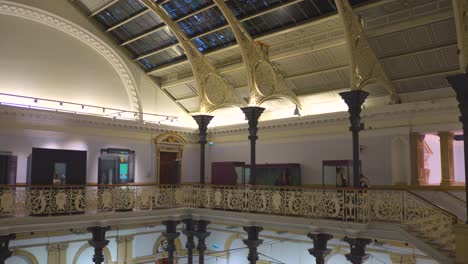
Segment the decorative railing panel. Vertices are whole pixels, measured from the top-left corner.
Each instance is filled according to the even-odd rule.
[[[453,242],[452,226],[457,221],[456,217],[415,195],[405,190],[387,190],[336,188],[278,187],[264,186],[233,186],[195,185],[127,185],[45,186],[0,186],[0,217],[48,216],[74,214],[94,214],[102,212],[152,210],[181,207],[200,208],[289,216],[326,219],[345,222],[364,223],[380,221],[401,223],[410,231],[432,243],[436,243],[448,250],[452,250]]]

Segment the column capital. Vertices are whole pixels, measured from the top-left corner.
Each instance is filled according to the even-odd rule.
[[[366,254],[365,249],[366,251],[366,246],[372,242],[372,240],[371,239],[363,238],[353,238],[345,237],[344,240],[345,242],[349,243],[350,247],[350,253],[345,255],[348,261],[352,262],[354,264],[361,264],[365,262],[369,257],[370,256]]]
[[[93,226],[95,227],[91,227],[87,228],[88,231],[92,233],[92,240],[88,240],[88,243],[94,248],[95,254],[93,255],[93,259],[92,259],[95,264],[101,264],[104,260],[103,249],[108,245],[109,241],[105,239],[105,236],[106,232],[110,230],[110,226],[101,227],[99,226]]]

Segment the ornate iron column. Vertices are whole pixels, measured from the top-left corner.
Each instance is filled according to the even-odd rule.
[[[168,262],[170,264],[174,264],[174,253],[176,250],[174,241],[180,234],[181,233],[177,232],[176,233],[177,225],[181,222],[172,220],[166,220],[168,221],[163,221],[162,224],[166,226],[166,231],[161,234],[166,238],[167,242]]]
[[[186,246],[188,255],[188,264],[192,264],[193,262],[193,250],[195,247],[194,237],[195,233],[195,221],[191,219],[183,219],[182,221],[185,225],[185,226],[182,232],[187,238]]]
[[[109,241],[105,239],[105,234],[109,229],[110,231],[110,226],[103,227],[96,226],[92,227],[89,227],[87,230],[92,233],[92,240],[87,241],[94,249],[95,253],[92,260],[96,264],[100,264],[104,262],[104,260],[103,249],[108,245]]]
[[[359,131],[363,129],[363,124],[361,124],[361,119],[360,114],[362,105],[369,94],[368,92],[361,90],[353,90],[345,92],[341,92],[340,95],[349,107],[348,111],[350,115],[349,119],[351,124],[350,130],[352,131],[353,145],[353,186],[356,188],[360,187],[360,174],[359,135]]]
[[[7,259],[11,256],[13,252],[9,250],[9,245],[10,241],[15,239],[17,235],[13,234],[8,234],[10,235],[1,235],[0,238],[0,264],[4,264]]]
[[[205,243],[205,239],[210,235],[210,232],[207,232],[207,225],[211,222],[204,220],[199,220],[197,223],[197,229],[195,233],[195,235],[198,239],[198,244],[197,249],[199,252],[199,263],[202,264],[204,263],[204,253],[207,248]]]
[[[310,233],[309,232],[308,237],[312,239],[314,244],[314,248],[308,249],[309,253],[314,256],[316,260],[316,264],[325,264],[325,257],[330,254],[331,250],[327,248],[327,244],[328,240],[332,239],[334,237],[332,235],[323,233],[315,234]]]
[[[256,140],[258,139],[257,135],[258,127],[257,129],[258,124],[258,120],[261,115],[265,109],[261,107],[255,106],[251,106],[242,108],[241,109],[244,113],[248,121],[249,129],[249,135],[248,139],[250,140],[250,155],[251,159],[250,170],[250,183],[255,186],[256,180]]]
[[[344,241],[350,244],[350,253],[345,255],[348,261],[349,261],[354,264],[361,264],[365,262],[369,257],[370,256],[365,253],[366,246],[372,242],[372,240],[371,239],[361,238],[352,238],[346,237],[345,236]]]
[[[199,128],[199,132],[200,154],[200,183],[203,184],[205,183],[205,146],[207,142],[206,137],[207,139],[207,127],[211,120],[212,120],[213,116],[207,115],[196,115],[192,116],[197,123]]]
[[[449,76],[447,78],[452,87],[455,91],[458,102],[461,115],[459,119],[463,126],[463,132],[465,139],[468,134],[468,73],[463,73],[465,74],[461,74]],[[468,184],[468,144],[464,140],[464,151],[465,173],[465,183]],[[468,199],[468,188],[466,188],[466,196]],[[468,203],[466,204],[467,208],[467,217],[468,215]],[[466,223],[468,225],[468,219]]]
[[[259,234],[263,229],[262,227],[256,226],[244,226],[243,228],[247,233],[248,235],[248,239],[244,239],[243,241],[245,245],[249,248],[248,259],[250,264],[256,264],[256,263],[259,258],[257,249],[259,245],[263,243],[263,240],[259,239]]]

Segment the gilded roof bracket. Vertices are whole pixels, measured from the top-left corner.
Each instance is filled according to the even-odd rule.
[[[199,89],[200,107],[200,112],[209,113],[219,108],[229,106],[244,106],[246,105],[245,101],[236,94],[234,89],[224,77],[222,77],[216,69],[207,59],[195,46],[191,40],[182,31],[179,25],[171,19],[164,9],[157,4],[150,0],[139,0],[141,2],[159,16],[174,34],[185,51],[186,55],[192,66],[192,69]]]
[[[350,57],[351,79],[351,90],[362,90],[367,84],[378,83],[384,86],[390,95],[390,104],[400,103],[400,99],[393,84],[386,74],[383,67],[369,43],[368,38],[357,16],[354,12],[348,0],[335,0],[339,15],[343,23],[347,45],[349,50]]]
[[[224,15],[230,26],[236,38],[242,53],[244,63],[247,69],[248,85],[250,89],[250,95],[249,104],[254,105],[259,105],[264,102],[271,99],[284,98],[290,100],[300,108],[302,107],[298,97],[286,83],[284,77],[279,70],[269,59],[266,53],[261,46],[256,43],[237,18],[233,14],[226,4],[224,0],[214,0],[214,1]]]

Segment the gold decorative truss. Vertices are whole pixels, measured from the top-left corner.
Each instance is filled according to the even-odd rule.
[[[219,108],[229,106],[237,106],[241,107],[246,105],[245,101],[236,94],[233,87],[216,69],[201,52],[197,49],[193,43],[182,31],[179,25],[171,19],[164,9],[159,6],[161,5],[150,0],[140,0],[140,2],[146,6],[162,19],[162,20],[174,34],[185,51],[186,55],[192,66],[193,73],[196,79],[199,90],[200,106],[200,112],[205,113],[209,113]]]
[[[422,237],[449,250],[454,250],[453,225],[457,222],[457,218],[427,201],[405,190],[387,190],[326,188],[246,186],[188,185],[97,185],[75,186],[44,186],[19,185],[15,186],[0,186],[0,216],[11,217],[47,216],[81,214],[97,214],[101,212],[155,210],[177,208],[206,208],[216,210],[229,210],[243,212],[321,219],[344,222],[364,223],[379,222],[392,222],[400,224],[417,237]]]
[[[374,83],[379,83],[386,88],[390,96],[390,103],[399,103],[399,97],[393,84],[386,74],[382,65],[370,45],[366,34],[357,16],[354,12],[352,7],[348,0],[335,0],[336,5],[344,27],[345,36],[350,56],[351,80],[351,90],[362,90],[366,85]]]
[[[301,104],[298,97],[286,83],[284,77],[280,72],[279,69],[272,64],[264,50],[254,40],[243,26],[241,22],[236,18],[227,5],[224,0],[214,0],[214,2],[219,8],[228,22],[233,32],[241,50],[244,63],[246,67],[248,82],[248,86],[250,89],[249,105],[258,105],[270,99],[285,98],[291,101],[301,109]]]

